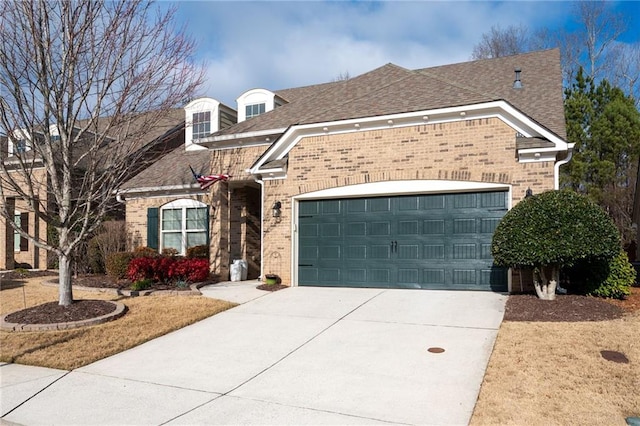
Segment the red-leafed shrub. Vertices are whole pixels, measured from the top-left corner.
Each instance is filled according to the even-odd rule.
[[[158,257],[139,257],[131,260],[127,271],[127,278],[132,281],[149,280],[164,282],[175,281],[182,281],[197,282],[206,281],[209,277],[209,263],[207,259],[196,258],[188,259],[170,256],[162,256]]]
[[[180,280],[192,282],[197,282],[206,281],[209,277],[209,263],[207,259],[195,258],[190,259],[177,259],[171,266],[169,272],[169,277],[173,280]]]
[[[168,257],[162,256],[154,259],[153,270],[154,273],[153,276],[154,281],[164,282],[168,282],[170,278],[170,272],[171,268],[176,261],[176,257]]]
[[[127,278],[133,281],[138,281],[146,279],[153,279],[154,275],[155,262],[156,258],[146,257],[139,257],[131,259],[129,263],[127,271]]]

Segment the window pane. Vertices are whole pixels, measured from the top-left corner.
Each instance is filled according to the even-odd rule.
[[[210,131],[211,125],[211,111],[206,111],[208,112],[193,113],[193,138],[196,139],[208,136],[212,132]]]
[[[206,208],[187,208],[187,230],[203,230],[207,228],[206,217]]]
[[[247,105],[246,108],[246,117],[247,119],[264,113],[266,109],[266,104],[264,103],[260,103],[262,104]]]
[[[169,233],[163,233],[163,249],[172,248],[176,250],[180,253],[182,250],[182,232],[171,232]]]
[[[162,225],[161,227],[162,231],[182,230],[182,209],[167,209],[162,211]]]
[[[207,237],[206,232],[188,232],[187,235],[187,248],[200,245],[206,245],[206,241]]]
[[[20,243],[21,239],[20,235],[17,230],[16,232],[14,229],[14,251],[20,252]],[[14,220],[17,226],[21,228],[21,217],[20,213],[18,213],[14,215]]]

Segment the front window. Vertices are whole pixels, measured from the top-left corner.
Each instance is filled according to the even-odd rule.
[[[21,237],[20,233],[16,230],[14,230],[14,251],[16,252],[20,252],[21,250]],[[14,221],[18,228],[21,228],[21,214],[17,212],[16,212],[14,216]]]
[[[202,138],[208,136],[211,132],[211,111],[193,113],[193,139],[197,139]]]
[[[208,226],[207,214],[208,208],[205,204],[192,200],[179,200],[169,204],[162,208],[161,227],[161,250],[170,248],[175,249],[180,255],[185,255],[188,248],[207,244]]]
[[[259,104],[247,105],[246,108],[246,119],[248,119],[261,114],[265,113],[265,103],[261,103]]]

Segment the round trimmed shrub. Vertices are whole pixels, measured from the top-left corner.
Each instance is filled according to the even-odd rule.
[[[544,266],[569,267],[582,260],[589,259],[609,260],[616,256],[620,250],[620,239],[619,232],[610,218],[602,209],[584,196],[569,190],[545,192],[522,200],[505,215],[498,225],[493,236],[491,251],[496,265],[511,267],[527,267],[538,268]]]

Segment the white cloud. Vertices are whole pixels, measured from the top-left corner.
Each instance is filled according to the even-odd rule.
[[[257,87],[276,89],[327,82],[346,72],[354,76],[390,62],[409,68],[419,68],[469,60],[473,46],[492,25],[499,24],[503,26],[524,24],[534,29],[534,24],[542,22],[547,26],[561,18],[567,3],[510,2],[221,2],[187,2],[178,4],[178,17],[187,23],[188,30],[199,43],[199,56],[207,62],[207,83],[202,92],[234,107],[236,98],[246,90]]]

